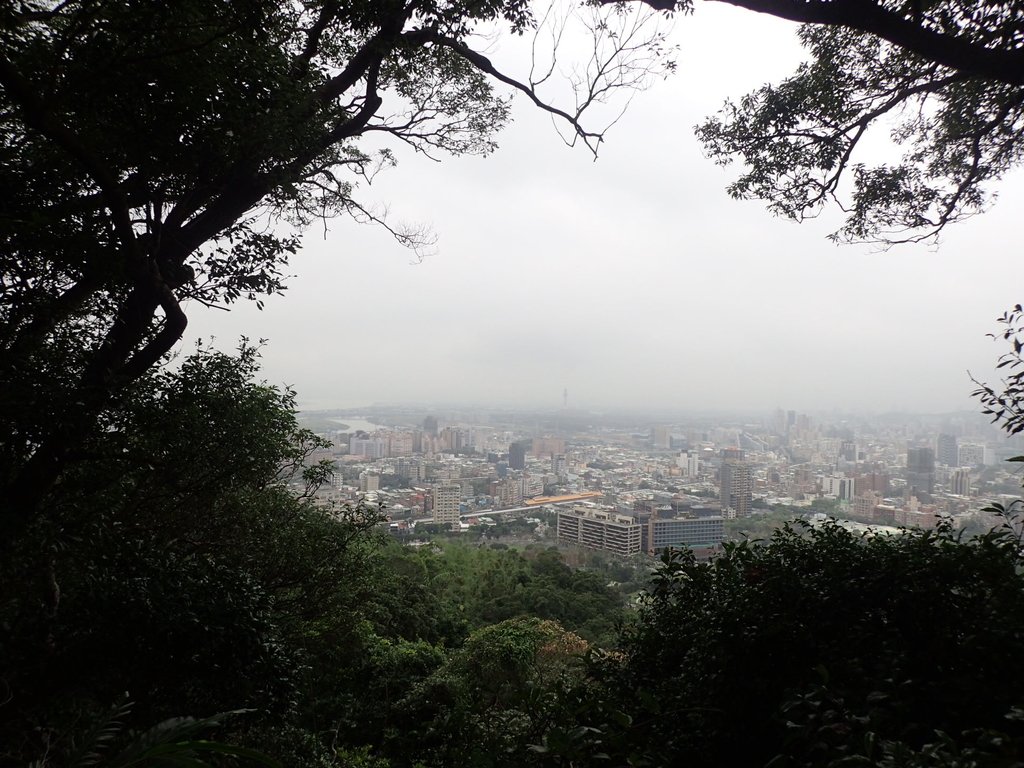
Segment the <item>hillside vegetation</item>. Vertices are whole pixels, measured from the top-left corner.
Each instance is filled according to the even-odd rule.
[[[636,609],[596,571],[570,569],[555,549],[514,550],[448,541],[415,550],[381,535],[379,509],[318,509],[308,495],[327,470],[304,460],[321,442],[296,426],[293,395],[255,381],[257,353],[245,347],[235,356],[200,350],[174,370],[150,375],[135,384],[130,408],[119,410],[93,439],[47,515],[8,546],[0,581],[0,682],[0,760],[6,765],[155,765],[164,760],[262,759],[288,766],[751,765],[995,765],[1018,752],[1024,669],[1024,604],[1019,539],[1011,527],[963,542],[949,529],[864,538],[836,526],[781,528],[766,542],[728,545],[724,555],[705,565],[680,552],[667,555]],[[218,743],[182,736],[182,729],[216,733]],[[182,716],[214,719],[189,724]]]

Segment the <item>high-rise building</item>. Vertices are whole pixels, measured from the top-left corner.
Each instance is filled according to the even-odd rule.
[[[361,437],[351,436],[349,443],[349,453],[352,455],[364,456],[368,459],[378,459],[386,457],[388,452],[388,440],[375,437]]]
[[[958,460],[957,464],[961,467],[968,467],[981,466],[988,463],[988,449],[983,444],[966,443],[959,445]]]
[[[576,544],[584,547],[608,551],[621,556],[627,556],[640,553],[642,544],[642,525],[633,517],[603,510],[595,510],[577,506],[570,511],[559,509],[557,517],[557,536],[559,541]]]
[[[953,471],[950,481],[950,488],[952,493],[963,496],[970,496],[972,492],[971,474],[969,469],[962,468]]]
[[[922,501],[928,500],[934,490],[935,472],[935,451],[929,447],[912,447],[907,449],[907,470],[906,474],[908,495],[916,496]]]
[[[949,467],[954,467],[959,466],[958,441],[956,435],[946,434],[939,434],[937,439],[936,454],[936,459],[938,464]]]
[[[825,476],[821,478],[821,488],[824,496],[832,499],[847,500],[854,499],[855,479],[838,476]]]
[[[429,415],[423,419],[423,431],[430,436],[435,437],[438,435],[438,422],[437,418],[431,415]]]
[[[699,454],[697,451],[683,451],[677,458],[677,465],[683,472],[683,476],[692,479],[696,479],[699,475],[699,469],[700,465]]]
[[[565,454],[552,454],[551,467],[552,473],[561,478],[566,474],[567,466],[567,462]]]
[[[460,522],[460,506],[462,491],[462,487],[459,483],[445,482],[433,486],[433,523],[446,524],[456,528]]]
[[[774,412],[771,424],[771,428],[773,433],[780,436],[784,436],[786,432],[786,413],[783,409],[779,408]]]
[[[522,442],[512,442],[509,447],[509,468],[515,470],[525,470],[526,462],[527,444]]]
[[[723,515],[728,518],[749,516],[750,512],[752,499],[752,480],[750,466],[740,459],[727,459],[723,462],[720,472],[720,497]]]
[[[654,448],[663,449],[668,449],[671,445],[671,429],[666,426],[656,426],[652,428],[652,443]]]
[[[409,456],[413,454],[414,442],[414,435],[412,432],[398,431],[393,431],[387,434],[388,450],[388,455],[393,457],[404,456]]]
[[[442,429],[439,434],[439,437],[442,450],[458,452],[464,449],[467,443],[465,431],[456,427],[449,426]]]

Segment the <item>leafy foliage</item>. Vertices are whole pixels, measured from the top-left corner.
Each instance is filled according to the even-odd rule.
[[[420,724],[418,732],[406,735],[416,741],[414,753],[424,755],[431,765],[524,766],[527,756],[526,745],[540,738],[559,712],[559,693],[582,675],[581,659],[587,648],[587,643],[555,622],[529,618],[507,620],[474,632],[463,647],[454,653],[447,663],[411,691],[404,703],[409,719]]]
[[[967,749],[981,729],[1021,737],[1017,724],[1005,717],[1018,704],[1023,676],[1024,598],[1017,537],[1000,530],[963,542],[948,528],[886,536],[858,536],[833,523],[815,528],[785,526],[767,544],[728,544],[722,557],[701,565],[685,553],[668,553],[638,618],[622,637],[622,652],[596,660],[594,684],[577,695],[577,721],[588,729],[549,753],[565,758],[605,753],[634,765],[785,765],[861,764],[846,758],[878,759],[882,752],[916,754],[924,761],[938,731],[949,734],[959,749]]]
[[[110,703],[129,691],[134,727],[182,714],[252,708],[265,714],[290,712],[307,675],[310,628],[327,616],[343,623],[367,589],[360,566],[375,548],[366,534],[378,519],[374,510],[353,510],[337,516],[311,506],[286,485],[297,478],[301,491],[316,483],[322,469],[305,461],[318,442],[298,428],[291,407],[293,395],[252,381],[257,361],[254,349],[245,346],[236,357],[202,351],[175,370],[152,374],[133,385],[132,408],[109,415],[111,428],[93,439],[59,490],[59,505],[20,538],[0,565],[0,674],[11,696],[0,721],[0,739],[19,755],[32,754],[46,743],[69,744],[84,723],[101,721]],[[51,759],[58,759],[60,748],[50,747]]]
[[[834,239],[891,243],[933,237],[945,226],[985,208],[991,184],[1022,162],[1022,83],[1010,75],[1015,67],[1005,66],[1005,74],[973,66],[971,56],[949,57],[947,49],[962,53],[977,48],[977,63],[1018,47],[1023,12],[1017,3],[986,4],[985,9],[957,0],[913,4],[860,0],[861,12],[817,2],[805,3],[794,17],[825,23],[802,26],[799,37],[812,58],[780,85],[765,85],[736,103],[727,102],[721,113],[698,127],[697,134],[710,156],[723,165],[738,159],[748,167],[728,189],[734,197],[764,199],[774,213],[797,220],[816,215],[828,202],[837,202],[848,217]],[[901,159],[871,166],[856,159],[861,143],[871,130],[888,131],[895,144],[906,147]],[[758,9],[788,16],[782,3],[766,2]],[[913,43],[928,40],[933,47]]]
[[[431,593],[442,603],[453,607],[466,628],[473,630],[510,619],[529,616],[552,620],[593,642],[607,644],[614,643],[616,622],[624,616],[622,598],[607,587],[605,579],[597,573],[572,569],[565,564],[559,552],[554,548],[521,554],[509,549],[473,548],[458,544],[447,544],[440,554],[422,550],[411,553],[396,553],[391,565],[401,572],[415,574],[424,591]]]
[[[1021,354],[1024,343],[1024,311],[1019,303],[1013,309],[1003,314],[999,321],[1005,326],[1002,332],[990,336],[1006,341],[1011,349],[1000,358],[997,367],[1007,373],[1002,382],[1002,390],[997,392],[994,387],[974,380],[978,387],[973,394],[983,405],[983,413],[992,417],[992,422],[999,424],[1009,434],[1013,435],[1024,431],[1024,358]]]
[[[272,768],[280,768],[280,763],[256,751],[248,748],[202,738],[204,733],[221,726],[225,720],[234,715],[246,714],[244,710],[221,713],[199,720],[187,717],[169,719],[138,735],[119,753],[103,763],[108,768],[127,768],[157,764],[174,767],[191,768],[217,764],[203,760],[205,756],[225,756],[242,759],[250,764],[259,764]],[[84,765],[93,763],[79,763]]]

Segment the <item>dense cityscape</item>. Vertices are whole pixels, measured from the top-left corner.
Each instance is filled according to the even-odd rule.
[[[367,410],[306,413],[305,419],[333,444],[314,457],[333,462],[332,481],[317,493],[322,503],[379,503],[386,510],[392,534],[416,542],[418,533],[474,531],[485,536],[513,518],[525,522],[537,537],[562,545],[603,550],[621,556],[657,553],[668,547],[689,547],[702,559],[719,550],[723,540],[772,512],[820,519],[826,515],[880,531],[897,527],[933,527],[944,517],[968,531],[984,530],[1000,522],[984,508],[994,502],[1009,503],[1019,495],[1019,478],[1005,460],[1021,447],[975,415],[858,417],[814,416],[781,408],[759,420],[716,417],[666,418],[596,414],[565,409],[548,413],[457,411],[427,413],[401,407],[378,407]]]

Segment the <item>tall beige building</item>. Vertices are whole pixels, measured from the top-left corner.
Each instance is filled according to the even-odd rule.
[[[433,522],[457,527],[460,523],[460,504],[462,492],[462,486],[458,483],[445,482],[433,486]]]
[[[750,514],[752,499],[752,485],[751,468],[746,462],[740,459],[728,458],[723,461],[720,473],[720,497],[723,515],[727,518],[745,517]]]

